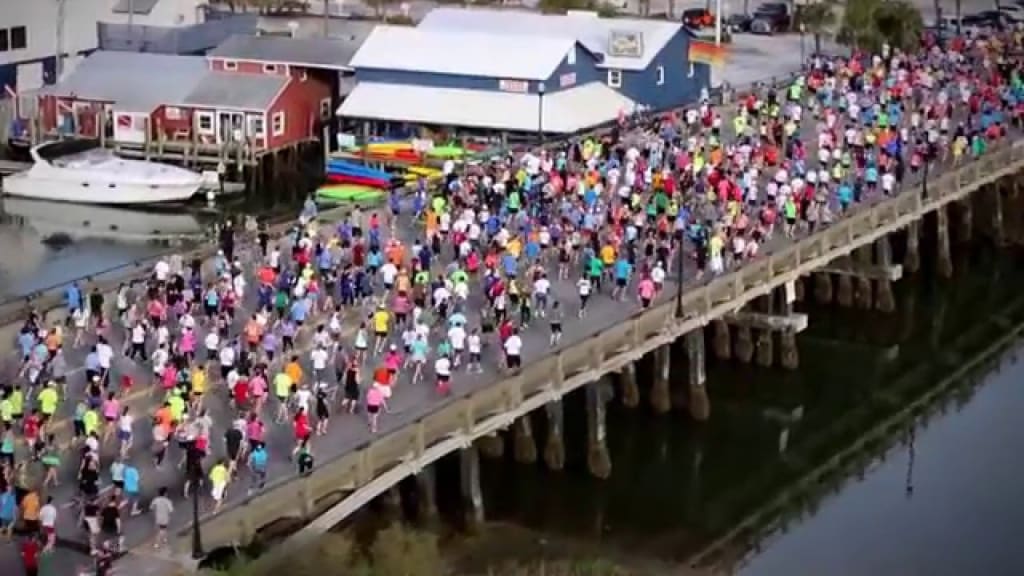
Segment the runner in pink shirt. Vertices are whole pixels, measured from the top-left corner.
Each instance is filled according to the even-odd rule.
[[[646,309],[650,306],[656,292],[656,287],[650,276],[645,275],[638,284],[638,295],[643,308]]]

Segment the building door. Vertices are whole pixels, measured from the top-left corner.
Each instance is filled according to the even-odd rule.
[[[238,141],[243,141],[246,137],[246,132],[244,124],[244,114],[239,112],[219,111],[217,115],[217,122],[218,126],[217,131],[218,139],[218,143],[226,143]]]

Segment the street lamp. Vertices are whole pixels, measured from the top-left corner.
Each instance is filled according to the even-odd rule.
[[[676,319],[681,319],[684,317],[683,302],[684,282],[685,244],[685,238],[686,234],[684,229],[680,229],[679,236],[679,244],[677,250],[677,265],[678,271],[675,314]]]
[[[192,558],[196,560],[202,559],[205,555],[203,549],[200,527],[200,485],[202,478],[202,470],[201,457],[194,441],[189,444],[187,451],[187,471],[189,475],[192,491],[192,510],[193,514],[192,531]]]
[[[806,28],[805,24],[801,22],[799,25],[800,39],[801,61],[801,69],[805,69],[804,68],[806,64],[805,43],[805,37]]]
[[[546,87],[544,82],[539,82],[538,85],[538,121],[537,121],[538,137],[541,144],[545,143],[544,142],[543,119],[543,104]]]

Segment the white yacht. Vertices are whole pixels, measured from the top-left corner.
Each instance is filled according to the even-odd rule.
[[[30,151],[33,162],[31,169],[3,178],[3,192],[7,195],[41,200],[106,205],[144,205],[187,201],[199,191],[204,182],[201,175],[186,169],[155,162],[120,158],[111,151],[99,148],[91,141],[65,141],[40,144]]]

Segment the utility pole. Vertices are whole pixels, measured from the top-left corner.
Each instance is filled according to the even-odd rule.
[[[54,82],[59,81],[63,73],[64,55],[64,30],[65,16],[66,0],[56,0],[57,4],[56,33],[56,51],[55,74]]]
[[[329,16],[330,0],[323,0],[323,35],[325,38],[329,37]]]

